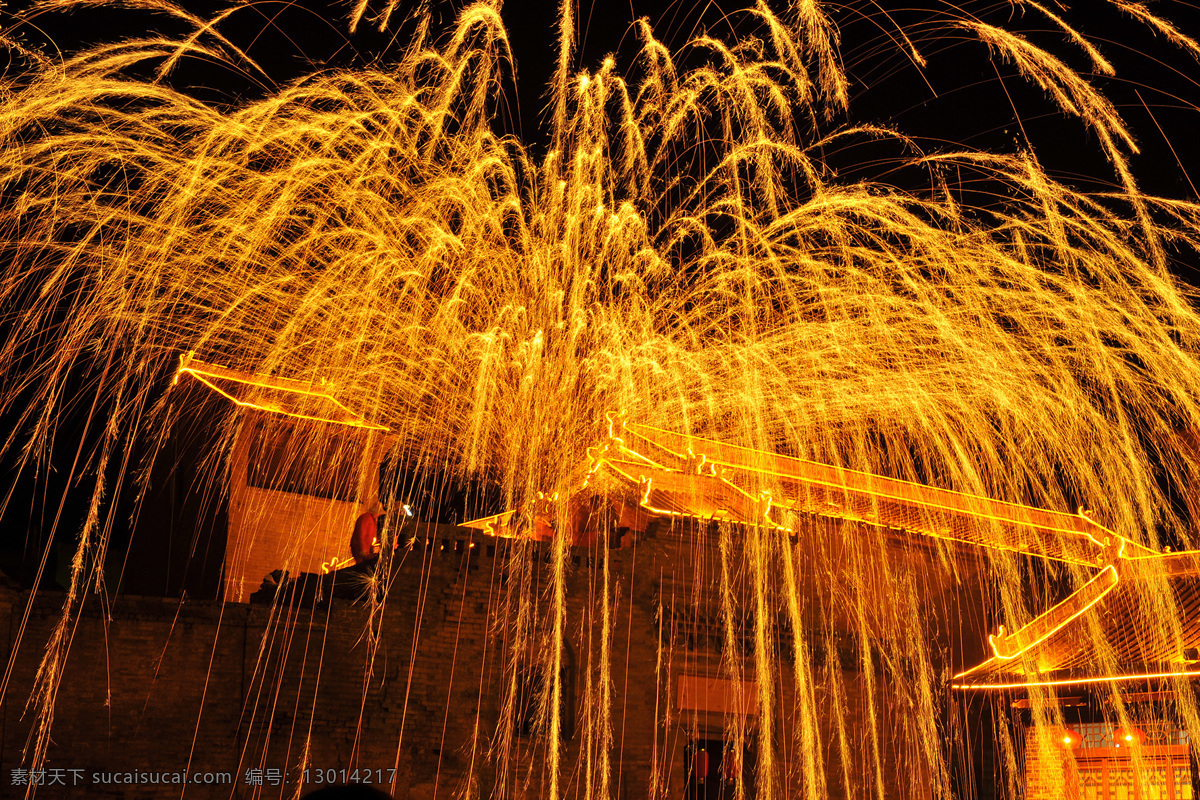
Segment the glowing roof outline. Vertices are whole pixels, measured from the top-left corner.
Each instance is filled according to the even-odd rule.
[[[194,356],[194,350],[180,356],[180,363],[173,378],[172,385],[176,385],[182,375],[188,374],[207,387],[240,407],[300,419],[342,425],[370,430],[389,431],[387,426],[370,422],[347,407],[331,394],[328,387],[322,383],[317,389],[313,384],[280,377],[259,375],[201,361]],[[289,410],[281,406],[265,403],[260,399],[247,399],[246,395],[240,396],[221,387],[217,382],[228,382],[261,391],[295,395],[311,398],[321,404],[332,405],[339,413],[338,417],[331,414],[307,414]]]

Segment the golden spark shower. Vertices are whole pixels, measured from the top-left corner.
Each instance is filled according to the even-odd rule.
[[[159,770],[229,770],[234,784],[174,787],[188,797],[294,797],[322,782],[373,782],[402,798],[623,798],[1194,797],[1200,716],[1191,680],[1200,675],[1200,316],[1195,289],[1178,277],[1196,264],[1200,204],[1141,189],[1138,130],[1105,91],[1117,45],[1089,35],[1086,10],[1022,0],[983,10],[938,4],[908,27],[878,6],[759,1],[675,47],[639,19],[615,54],[593,62],[580,54],[586,26],[573,2],[560,7],[540,133],[520,133],[512,109],[522,72],[496,2],[471,4],[450,17],[427,5],[362,0],[330,24],[344,31],[404,32],[368,66],[324,68],[279,85],[231,29],[255,2],[201,17],[159,0],[111,4],[176,30],[60,51],[28,44],[28,26],[105,3],[45,0],[0,31],[10,64],[0,83],[0,402],[10,474],[66,481],[74,494],[38,500],[78,527],[48,537],[71,541],[60,593],[43,590],[51,546],[38,555],[36,586],[10,590],[12,641],[0,693],[8,718],[2,783],[57,797],[46,775],[79,762],[83,782],[145,769],[154,737]],[[1105,167],[1099,180],[1067,180],[1020,137],[1001,150],[937,142],[856,115],[852,51],[923,76],[934,50],[954,45],[1046,106]],[[1162,9],[1115,0],[1093,4],[1195,69],[1200,45]],[[213,593],[138,605],[151,550],[194,577],[214,564]],[[214,100],[174,79],[201,62],[259,87],[254,99]],[[93,741],[73,721],[85,687],[100,694],[109,731]],[[879,34],[871,45],[850,41],[838,20],[854,12]],[[845,167],[853,152],[887,155],[863,174]],[[144,660],[119,655],[134,639],[148,647]],[[5,515],[29,501],[6,488]]]

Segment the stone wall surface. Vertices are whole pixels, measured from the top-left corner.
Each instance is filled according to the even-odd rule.
[[[105,783],[103,773],[226,772],[228,783],[187,785],[184,798],[295,797],[304,768],[312,786],[331,779],[396,779],[391,791],[404,800],[493,795],[499,782],[512,798],[547,796],[546,738],[511,733],[514,757],[503,761],[504,700],[514,679],[513,665],[545,654],[555,622],[548,599],[552,590],[553,544],[526,545],[527,557],[514,559],[515,545],[460,529],[430,528],[398,555],[385,604],[375,604],[368,595],[380,587],[362,576],[343,578],[314,601],[301,602],[285,588],[271,604],[242,604],[90,594],[72,624],[38,797],[154,798],[180,795],[180,787]],[[712,532],[671,528],[624,549],[574,548],[566,552],[563,672],[571,734],[562,744],[560,795],[581,798],[584,777],[609,758],[614,798],[685,797],[685,751],[695,737],[723,736],[730,720],[678,707],[681,674],[754,683],[753,657],[744,652],[731,656],[721,627],[719,546]],[[893,733],[873,741],[863,725],[873,695],[875,716],[910,737],[882,672],[869,681],[851,661],[822,665],[815,700],[831,797],[872,793],[867,776],[881,775],[892,786],[924,779],[898,775]],[[2,709],[0,795],[16,796],[37,709],[26,707],[46,644],[60,618],[64,594],[8,592],[0,598],[0,639],[8,654],[19,637]],[[796,693],[788,648],[781,638],[772,682],[774,738],[787,796],[797,796],[802,781],[796,729]],[[599,663],[605,557],[608,561],[611,742],[597,735],[602,684]],[[539,599],[532,619],[517,620],[514,591]],[[845,764],[835,752],[838,736],[850,737],[856,764]]]

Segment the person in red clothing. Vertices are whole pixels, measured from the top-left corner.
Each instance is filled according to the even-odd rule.
[[[376,556],[379,552],[378,527],[378,518],[384,511],[378,499],[372,501],[367,511],[360,515],[356,520],[350,544],[351,552],[356,564],[360,564]]]

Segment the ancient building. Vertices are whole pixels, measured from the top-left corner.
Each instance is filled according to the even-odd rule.
[[[451,526],[395,517],[377,560],[350,567],[346,543],[355,518],[375,499],[386,430],[333,405],[321,392],[189,362],[182,374],[246,410],[233,434],[223,502],[187,506],[190,479],[169,468],[171,489],[147,505],[156,515],[190,514],[224,563],[221,579],[183,596],[152,597],[126,592],[84,603],[65,664],[39,796],[162,797],[162,784],[118,782],[117,776],[188,772],[187,797],[288,797],[301,783],[382,782],[400,798],[589,796],[586,786],[616,798],[730,798],[738,781],[781,797],[927,797],[946,784],[960,797],[1134,797],[1195,798],[1197,770],[1175,696],[1186,688],[1200,635],[1196,554],[1154,554],[1080,516],[1031,509],[641,427],[615,424],[608,440],[592,450],[577,494]],[[12,698],[35,682],[43,644],[61,617],[61,596],[6,589],[0,597],[0,615],[13,656],[2,725],[4,779],[16,780],[35,717]],[[995,634],[981,572],[997,547],[1078,564],[1094,577],[1016,630]],[[1184,611],[1178,637],[1151,642],[1131,628],[1166,596]],[[1047,719],[1035,700],[1056,691],[1063,718]],[[1168,596],[1139,590],[1145,581],[1166,581]]]

